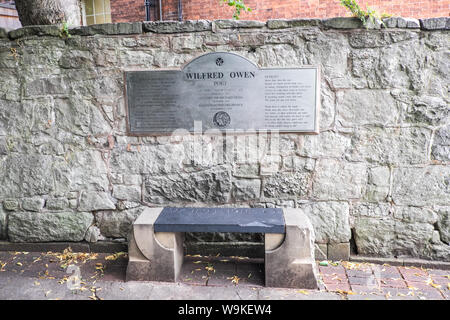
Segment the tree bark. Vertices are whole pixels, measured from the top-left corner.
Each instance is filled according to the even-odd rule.
[[[15,3],[22,26],[33,25],[47,25],[58,24],[66,22],[69,26],[76,26],[80,25],[81,19],[81,11],[80,0],[16,0]]]

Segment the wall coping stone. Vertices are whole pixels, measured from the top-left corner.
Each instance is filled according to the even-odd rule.
[[[193,32],[212,31],[212,25],[211,21],[207,20],[187,20],[182,22],[176,21],[143,21],[143,32],[164,33],[178,33]]]
[[[14,40],[20,38],[31,36],[48,36],[59,37],[61,33],[61,30],[59,25],[38,25],[34,26],[26,26],[18,29],[12,30],[8,33],[9,39]]]
[[[220,20],[215,20],[212,22],[214,27],[222,29],[247,28],[262,28],[266,26],[266,22],[259,21],[255,20],[229,20],[222,19]]]
[[[383,20],[386,28],[403,28],[416,29],[420,29],[420,23],[419,19],[410,18],[396,17],[391,17]]]
[[[450,30],[450,17],[435,17],[437,18],[420,19],[420,25],[422,30]]]
[[[89,36],[97,34],[108,35],[118,35],[139,34],[143,33],[142,22],[121,22],[119,23],[113,23],[99,24],[87,26],[82,26],[70,29],[69,30],[70,35],[76,35]]]
[[[8,31],[7,33],[6,29],[2,28],[0,28],[0,38],[8,38]]]
[[[350,17],[337,17],[325,19],[271,19],[264,22],[253,20],[216,20],[212,21],[206,20],[166,21],[155,21],[111,23],[77,27],[68,29],[71,35],[85,36],[102,35],[124,35],[141,34],[145,32],[158,33],[162,34],[211,31],[215,32],[218,29],[264,28],[271,29],[281,29],[303,27],[318,27],[328,29],[367,29],[396,28],[418,29],[430,31],[437,30],[450,30],[450,17],[441,17],[425,19],[418,19],[398,17],[392,17],[383,20],[384,26],[380,23],[370,24],[366,28],[358,18]],[[29,26],[9,31],[8,36],[11,40],[15,40],[19,38],[33,36],[46,36],[61,37],[61,27],[58,25],[38,25],[36,26]],[[0,28],[0,38],[5,38],[7,30]]]
[[[313,27],[320,26],[322,21],[322,19],[311,19],[308,18],[304,19],[271,19],[267,21],[267,27],[270,29],[280,29],[296,27]]]

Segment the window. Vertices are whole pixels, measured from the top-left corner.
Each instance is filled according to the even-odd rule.
[[[83,0],[83,24],[86,25],[98,24],[107,23],[111,23],[111,19],[110,0]]]

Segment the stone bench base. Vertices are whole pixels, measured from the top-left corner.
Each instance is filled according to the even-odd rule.
[[[308,217],[299,209],[282,209],[285,221],[285,234],[265,233],[265,280],[266,286],[273,287],[304,288],[313,289],[317,288],[316,266],[314,258],[314,232]],[[149,208],[144,210],[134,223],[129,240],[129,261],[125,280],[152,281],[165,281],[174,282],[178,281],[183,260],[183,248],[184,232],[154,232],[154,224],[163,208]]]

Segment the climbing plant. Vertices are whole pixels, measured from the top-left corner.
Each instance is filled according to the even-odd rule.
[[[390,15],[385,13],[381,14],[375,10],[368,6],[367,7],[367,11],[363,10],[359,5],[356,0],[340,0],[341,5],[342,5],[348,9],[353,15],[361,20],[363,24],[366,28],[368,27],[368,23],[369,21],[373,23],[377,21],[379,21],[384,24],[381,19],[387,17],[391,16]]]
[[[233,14],[233,19],[238,20],[240,19],[240,15],[242,11],[246,12],[250,12],[253,10],[252,9],[246,6],[243,0],[220,0],[228,5],[234,7],[235,10]]]

